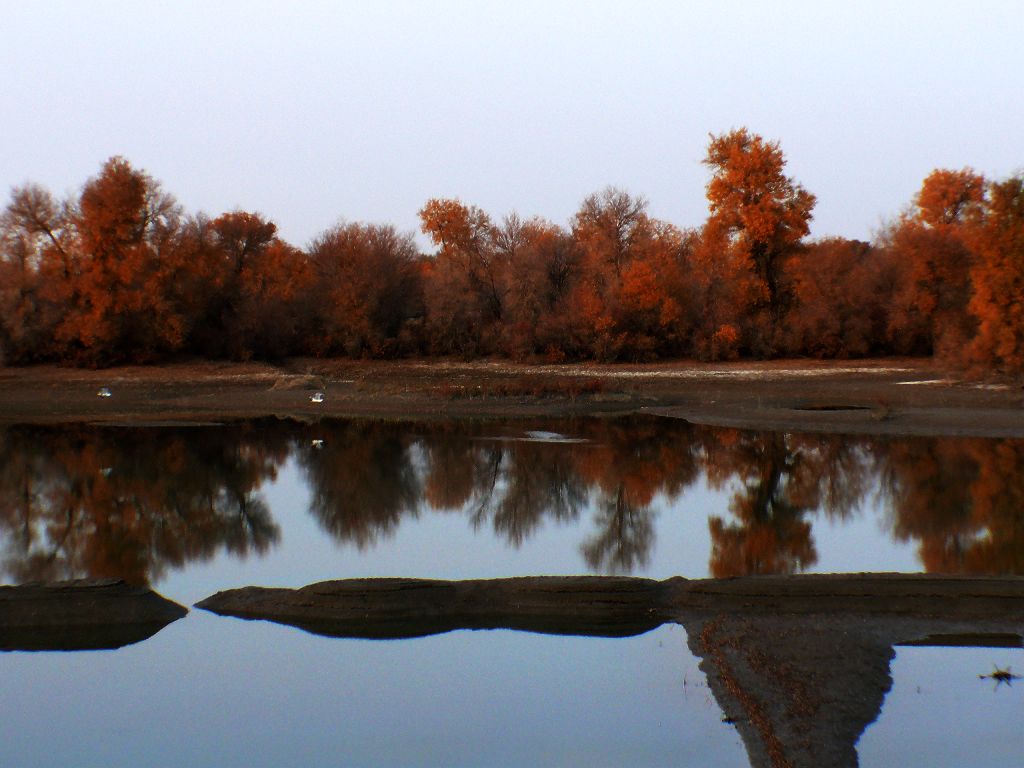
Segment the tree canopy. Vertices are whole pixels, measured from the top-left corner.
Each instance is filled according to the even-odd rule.
[[[831,237],[807,239],[816,198],[788,174],[781,144],[741,128],[710,136],[706,154],[708,217],[695,227],[681,227],[652,216],[645,198],[612,185],[587,196],[565,226],[512,213],[498,217],[456,198],[433,198],[419,212],[422,231],[435,251],[421,254],[413,235],[386,224],[351,222],[334,225],[301,249],[281,240],[275,221],[254,210],[188,214],[158,182],[122,157],[110,158],[77,194],[61,199],[34,183],[15,187],[0,217],[0,358],[9,365],[48,361],[89,366],[153,362],[179,354],[236,359],[313,355],[388,357],[399,355],[509,356],[518,359],[612,361],[688,357],[708,360],[789,355],[832,357],[933,353],[952,363],[1018,376],[1024,374],[1024,176],[992,181],[970,169],[932,171],[908,207],[870,243]]]

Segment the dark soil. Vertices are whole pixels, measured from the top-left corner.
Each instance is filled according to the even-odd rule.
[[[784,361],[707,364],[677,362],[641,365],[529,365],[506,362],[412,361],[391,362],[294,359],[281,364],[198,362],[91,370],[41,366],[0,369],[0,423],[53,423],[73,421],[144,424],[211,422],[272,415],[302,419],[334,417],[434,418],[463,416],[500,417],[644,412],[706,424],[771,429],[865,433],[1024,436],[1024,410],[1020,382],[972,379],[919,358],[858,361]],[[310,401],[317,391],[323,392],[323,403]],[[110,397],[97,396],[103,386],[110,390]]]

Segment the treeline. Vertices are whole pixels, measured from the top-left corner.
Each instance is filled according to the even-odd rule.
[[[784,173],[785,159],[779,145],[741,129],[712,137],[707,151],[709,216],[700,228],[683,229],[648,215],[646,200],[610,187],[585,199],[567,227],[511,214],[497,222],[483,210],[454,199],[430,199],[419,213],[423,230],[438,251],[421,255],[412,236],[386,224],[342,223],[324,232],[302,250],[281,240],[273,223],[257,213],[234,211],[219,216],[189,215],[150,177],[121,158],[111,158],[74,198],[61,200],[35,184],[15,188],[0,220],[0,355],[9,365],[48,361],[87,366],[154,362],[181,354],[244,360],[298,355],[372,357],[426,355],[505,356],[517,359],[631,361],[685,357],[712,360],[790,355],[822,357],[935,354],[950,363],[1018,375],[1024,372],[1024,173],[993,182],[972,171],[936,170],[925,179],[913,202],[871,243],[841,238],[807,239],[815,198]]]

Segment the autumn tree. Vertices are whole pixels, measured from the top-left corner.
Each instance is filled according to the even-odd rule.
[[[438,253],[425,274],[424,296],[428,334],[433,352],[471,355],[493,351],[499,322],[504,309],[504,261],[495,252],[493,240],[494,228],[489,215],[475,206],[469,206],[456,199],[430,199],[419,212],[422,230],[438,248]]]
[[[787,314],[783,338],[786,351],[824,358],[842,358],[884,353],[890,350],[890,312],[894,296],[902,284],[902,272],[892,262],[892,254],[884,249],[873,248],[869,243],[841,238],[827,238],[804,246],[793,255],[788,269],[794,301]]]
[[[400,234],[390,225],[339,224],[314,240],[308,251],[315,277],[308,300],[316,308],[318,331],[314,343],[318,354],[342,353],[351,356],[387,356],[415,350],[415,326],[422,314],[422,286],[418,252],[411,234]]]
[[[1024,374],[1024,256],[1024,175],[1017,175],[1003,181],[990,183],[983,215],[969,237],[975,256],[971,272],[973,293],[969,302],[969,310],[977,322],[977,334],[970,351],[973,361],[983,366],[1019,376]]]
[[[808,231],[816,198],[784,174],[785,160],[778,142],[770,142],[741,128],[711,138],[704,164],[711,170],[712,176],[706,190],[710,212],[705,228],[705,237],[724,248],[719,258],[734,261],[748,273],[752,281],[740,295],[745,304],[742,309],[750,324],[748,343],[756,354],[772,353],[776,347],[773,336],[788,298],[784,278],[787,261]]]
[[[892,226],[883,239],[883,245],[899,260],[905,263],[908,273],[902,291],[894,297],[894,307],[890,323],[894,333],[916,332],[924,337],[924,350],[951,360],[959,360],[966,345],[974,335],[975,320],[967,310],[973,289],[971,279],[974,257],[969,246],[969,234],[981,213],[985,186],[984,179],[969,168],[960,171],[936,170],[924,180],[911,209]]]
[[[298,350],[299,341],[311,324],[311,308],[304,303],[311,285],[313,273],[305,254],[278,238],[276,225],[259,214],[245,211],[233,211],[220,216],[208,224],[204,246],[213,249],[214,258],[208,280],[217,288],[195,337],[195,346],[208,356],[225,356],[237,359],[280,357]]]
[[[30,184],[12,190],[10,201],[0,216],[0,358],[12,363],[24,363],[46,359],[55,354],[54,331],[65,315],[71,300],[72,278],[76,273],[70,240],[72,231],[68,204],[57,201],[48,191],[37,185]]]
[[[57,343],[63,346],[65,356],[91,364],[103,364],[118,361],[146,362],[182,345],[185,331],[183,319],[168,298],[167,285],[170,277],[164,260],[175,241],[180,221],[180,210],[171,196],[163,192],[158,183],[119,156],[106,161],[99,174],[84,185],[72,219],[74,231],[70,244],[71,302],[56,332]]]
[[[580,277],[573,290],[569,310],[574,322],[573,334],[587,355],[608,361],[620,357],[644,358],[655,354],[663,337],[676,335],[682,314],[678,298],[671,289],[678,289],[679,261],[684,245],[683,234],[673,226],[650,218],[647,214],[647,201],[610,186],[584,200],[572,223],[572,237],[581,255]]]
[[[614,315],[617,329],[624,339],[624,347],[629,357],[640,360],[669,356],[680,356],[691,353],[693,329],[697,319],[696,291],[693,284],[692,257],[695,233],[682,231],[666,222],[650,218],[648,236],[636,256],[623,270]]]
[[[501,351],[515,358],[522,359],[534,354],[542,354],[555,363],[578,353],[571,339],[568,300],[580,274],[580,253],[571,236],[560,227],[539,219],[523,221],[514,215],[506,218],[496,235],[496,240],[507,254],[506,294],[501,331]]]

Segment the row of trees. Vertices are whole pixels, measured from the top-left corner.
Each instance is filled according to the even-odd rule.
[[[310,516],[334,539],[366,550],[428,511],[461,515],[474,530],[491,529],[496,537],[517,548],[553,523],[581,526],[580,557],[590,570],[630,573],[646,567],[657,543],[658,521],[691,489],[705,483],[729,496],[729,514],[717,510],[706,518],[711,540],[707,570],[714,576],[801,572],[818,563],[814,529],[824,519],[840,524],[881,501],[892,538],[916,544],[922,568],[935,573],[1024,574],[1024,440],[860,437],[749,432],[698,426],[679,420],[635,417],[623,420],[568,420],[546,426],[586,440],[582,445],[494,439],[503,432],[492,424],[408,424],[354,420],[307,425],[275,420],[221,427],[160,430],[25,426],[0,430],[0,575],[19,581],[109,576],[141,583],[159,580],[166,571],[226,553],[238,558],[262,554],[279,544],[281,532],[261,490],[290,458],[297,462],[310,488]],[[507,434],[521,433],[532,425],[516,424]]]
[[[787,175],[780,145],[741,129],[712,137],[707,151],[709,216],[700,228],[682,229],[648,215],[646,200],[610,187],[585,199],[567,227],[511,214],[497,222],[483,210],[454,199],[430,199],[420,212],[423,232],[436,247],[436,254],[420,254],[412,235],[383,224],[342,223],[319,235],[303,251],[279,239],[274,223],[255,213],[235,211],[213,218],[187,214],[152,178],[120,158],[111,158],[75,198],[61,200],[35,184],[15,188],[0,221],[0,350],[8,363],[47,361],[88,365],[155,361],[179,354],[240,359],[287,356],[503,355],[518,358],[628,360],[691,356],[707,360],[788,355],[827,357],[936,353],[953,362],[1020,374],[1024,363],[1024,174],[993,182],[970,170],[937,170],[927,177],[911,206],[870,243],[838,238],[807,241],[815,198]]]

